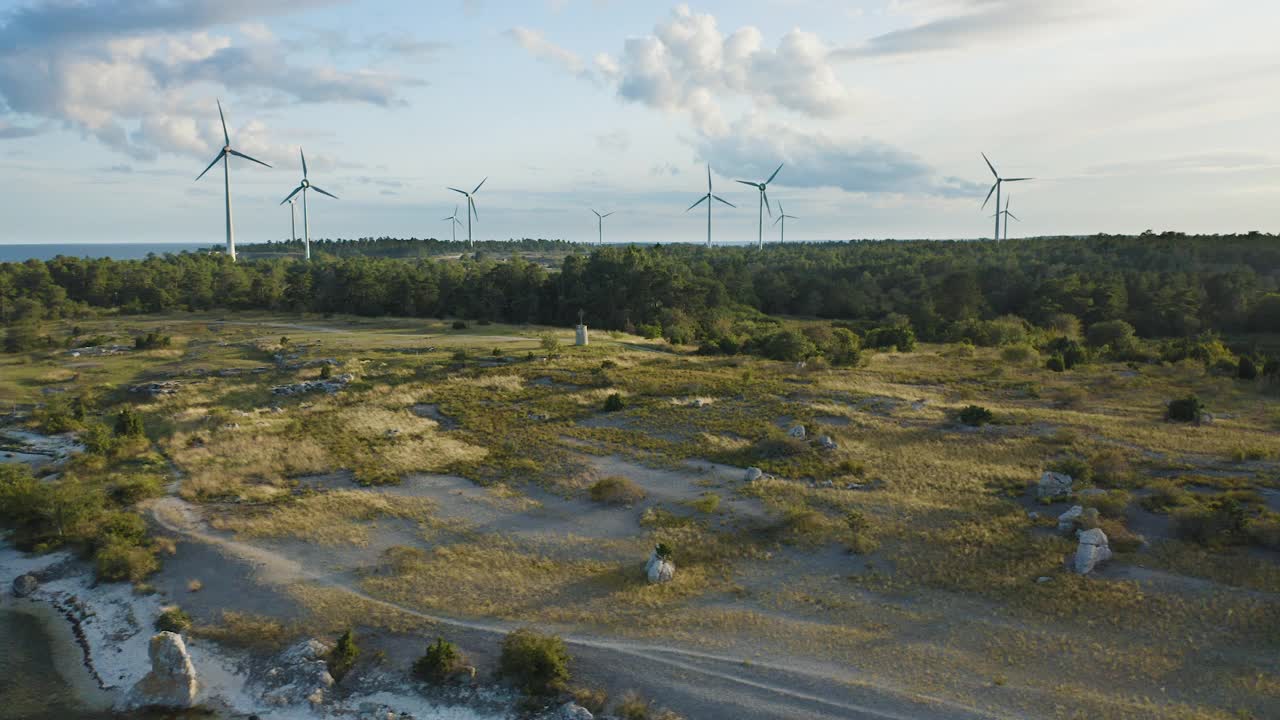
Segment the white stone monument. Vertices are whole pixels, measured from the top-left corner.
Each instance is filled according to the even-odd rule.
[[[586,346],[589,344],[588,331],[587,327],[583,321],[584,311],[580,309],[579,314],[579,323],[576,327],[575,342],[575,346]]]

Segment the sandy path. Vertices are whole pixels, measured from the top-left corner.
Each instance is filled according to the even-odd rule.
[[[777,662],[755,662],[745,666],[742,657],[733,657],[672,646],[577,635],[563,635],[565,642],[574,647],[579,662],[645,676],[646,683],[659,689],[655,694],[669,702],[676,697],[702,709],[694,717],[731,717],[739,720],[780,717],[824,719],[845,718],[888,720],[911,720],[931,718],[984,718],[1001,716],[949,701],[890,688],[869,686],[853,672],[831,667],[817,667]],[[310,570],[280,553],[210,532],[195,507],[175,495],[148,502],[148,510],[158,525],[177,535],[216,547],[260,568],[263,581],[281,585],[308,582],[339,590],[365,601],[436,624],[489,635],[504,635],[520,625],[516,623],[467,620],[429,614],[368,595],[344,579]]]

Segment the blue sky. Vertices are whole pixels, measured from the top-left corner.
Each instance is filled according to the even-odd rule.
[[[221,241],[221,172],[192,182],[221,146],[215,98],[223,99],[235,146],[276,166],[270,170],[239,161],[231,169],[239,241],[286,238],[289,212],[277,205],[301,177],[296,147],[306,147],[313,181],[343,199],[312,197],[312,237],[446,236],[456,197],[444,188],[489,181],[478,196],[477,238],[550,237],[591,241],[596,225],[589,208],[618,212],[605,223],[611,241],[701,241],[706,215],[683,210],[705,191],[705,163],[715,169],[716,191],[739,208],[716,208],[716,240],[754,240],[757,195],[735,179],[760,179],[785,161],[769,197],[799,219],[788,223],[789,240],[870,237],[977,237],[991,233],[990,209],[979,209],[991,181],[980,150],[1005,174],[1037,177],[1013,189],[1014,235],[1178,229],[1205,232],[1277,229],[1280,55],[1273,48],[1280,7],[1265,1],[1156,0],[1051,2],[1036,0],[744,0],[683,5],[595,0],[419,3],[306,1],[269,6],[252,0],[33,0],[0,3],[0,190],[5,200],[0,242]]]

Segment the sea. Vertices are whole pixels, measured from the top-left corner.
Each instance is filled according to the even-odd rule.
[[[83,706],[55,660],[54,639],[42,618],[10,608],[0,607],[0,720],[31,720],[61,718],[81,720],[105,720],[111,715]]]
[[[198,252],[206,251],[211,247],[206,244],[174,242],[170,243],[90,243],[0,244],[0,262],[23,262],[30,259],[49,260],[59,256],[83,258],[109,258],[121,260],[146,258],[150,254],[162,255],[167,253]]]

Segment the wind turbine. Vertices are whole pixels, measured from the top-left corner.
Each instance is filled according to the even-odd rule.
[[[780,214],[775,221],[774,225],[781,223],[780,232],[780,243],[785,243],[785,219],[799,219],[795,216],[791,216],[785,213],[785,211],[781,203],[779,204],[780,210]]]
[[[996,180],[984,201],[983,209],[989,201],[993,192],[996,196],[996,208],[999,209],[1000,205],[1000,190],[1004,182],[1013,182],[1024,181],[1034,179],[1029,177],[1009,178],[1002,178],[998,173],[989,159],[982,153],[983,158]],[[997,211],[995,221],[995,239],[1000,240],[1000,213]]]
[[[452,240],[456,243],[456,229],[461,223],[456,217],[457,207],[455,204],[455,209],[452,215],[441,219],[443,221],[451,221]]]
[[[616,213],[612,212],[602,214],[592,208],[592,212],[598,217],[598,244],[602,244],[602,223],[603,219]]]
[[[291,223],[291,242],[296,241],[296,200],[291,198],[287,201],[290,207]]]
[[[287,196],[281,204],[289,202],[301,191],[302,198],[304,221],[304,236],[305,258],[310,261],[311,253],[309,235],[309,222],[307,196],[308,188],[337,200],[336,196],[311,183],[308,178],[308,172],[304,153],[300,147],[300,153],[303,175],[300,185]]]
[[[196,181],[203,177],[219,160],[223,161],[224,175],[226,234],[227,251],[232,261],[236,260],[229,175],[229,157],[233,155],[259,164],[270,168],[270,165],[231,148],[225,117],[219,99],[217,103],[222,127],[224,134],[224,146],[206,169],[197,177]]]
[[[758,225],[758,247],[762,249],[763,245],[763,218],[766,207],[772,218],[772,213],[767,196],[767,186],[776,176],[783,166],[781,163],[770,177],[763,182],[759,183],[741,180],[736,182],[757,188],[760,195],[760,203]]]
[[[1011,202],[1011,196],[1006,197],[1005,209],[994,214],[997,217],[1001,215],[1005,216],[1004,227],[1004,232],[1003,239],[1007,241],[1008,227],[1008,220],[1011,218],[1017,221],[1021,220],[1018,218],[1009,211],[1009,206]]]
[[[686,210],[687,212],[693,209],[702,203],[707,201],[707,246],[711,248],[712,242],[712,237],[711,233],[712,225],[712,211],[713,199],[731,207],[737,208],[733,204],[713,194],[712,189],[711,171],[708,164],[707,168],[708,186],[708,192]]]
[[[479,190],[487,180],[487,177],[470,192],[452,187],[447,188],[453,191],[464,195],[468,204],[468,211],[467,215],[468,219],[467,227],[468,231],[468,244],[469,248],[473,247],[472,232],[471,224],[473,215],[478,222],[478,213],[473,197]]]

